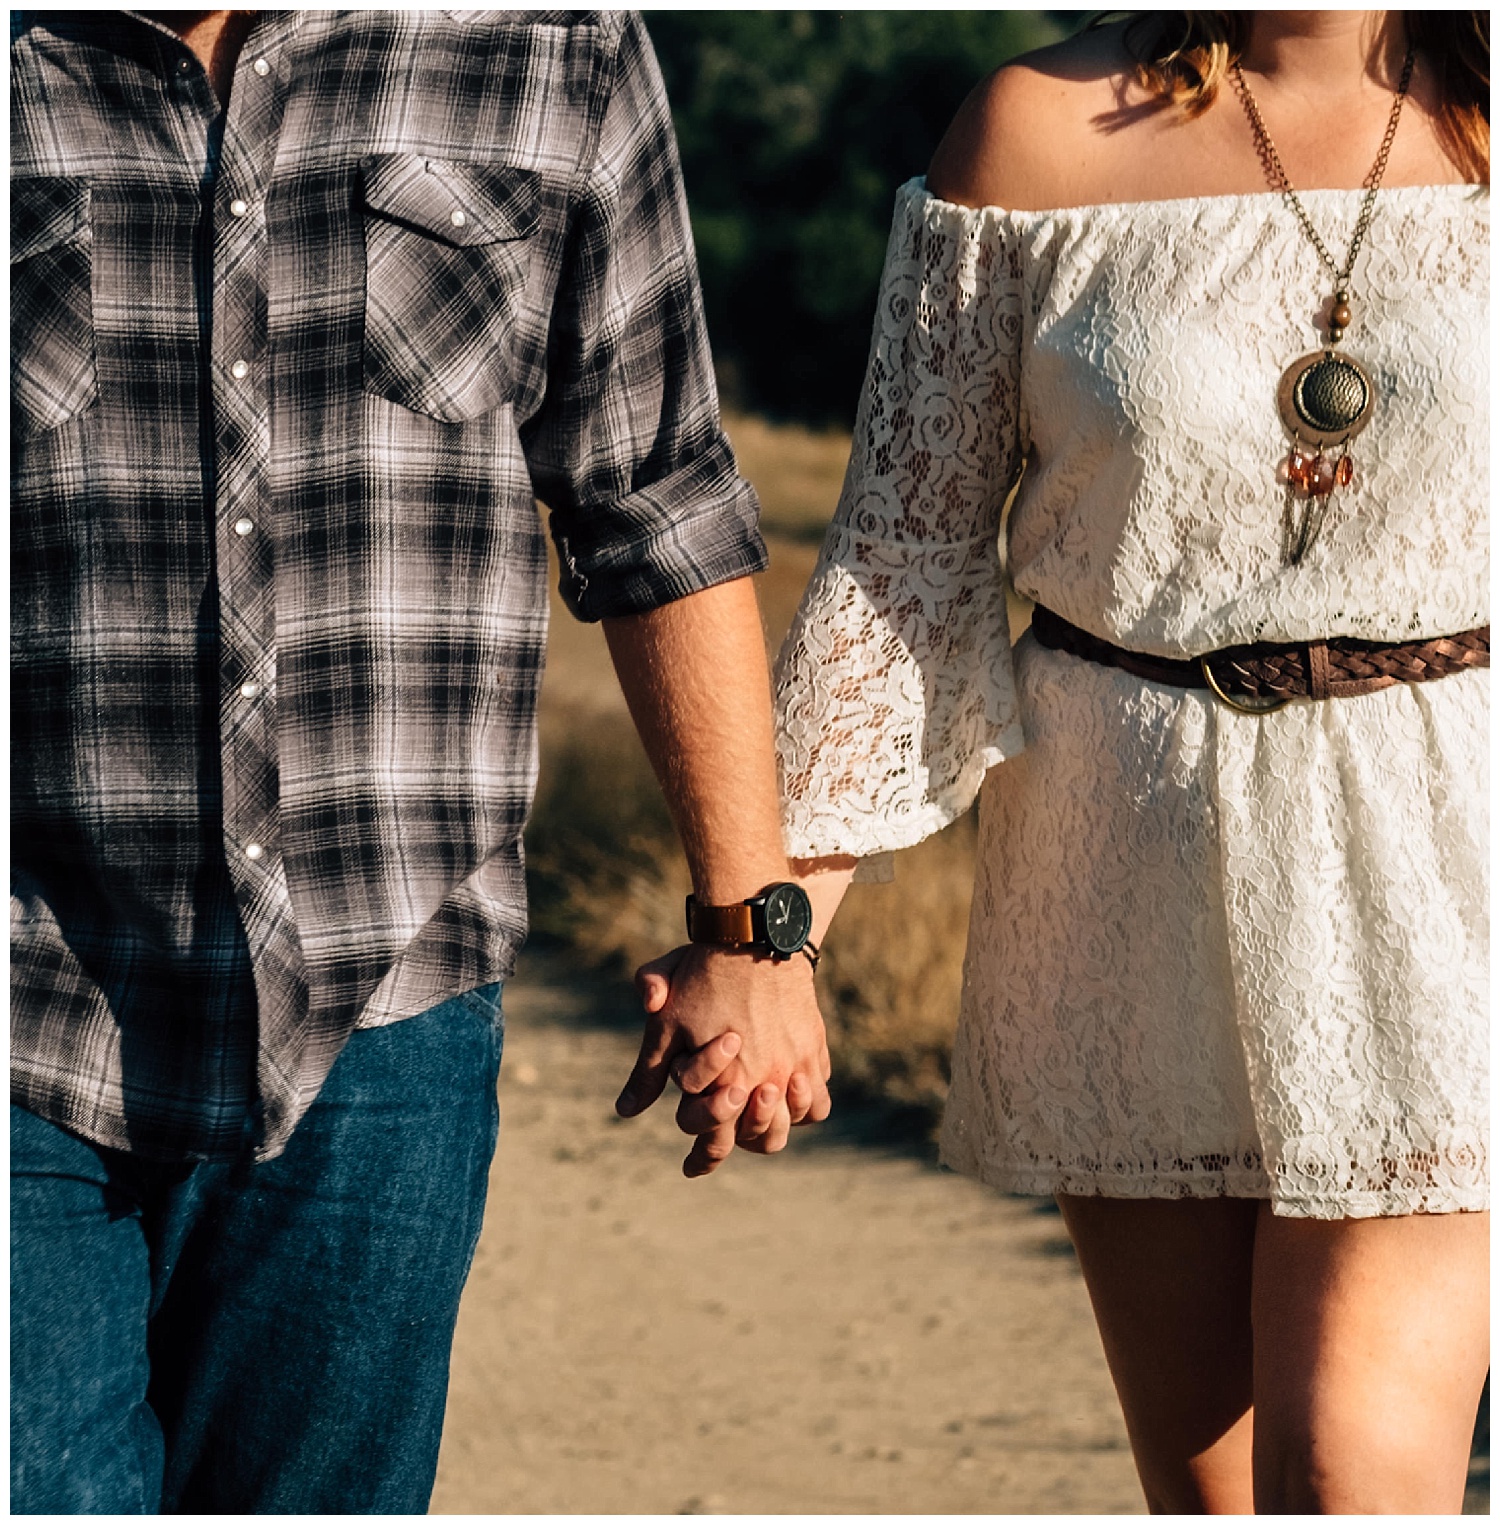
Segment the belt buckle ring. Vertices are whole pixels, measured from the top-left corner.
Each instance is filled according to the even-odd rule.
[[[1292,696],[1276,696],[1248,703],[1227,693],[1214,676],[1209,655],[1198,657],[1200,672],[1213,695],[1227,707],[1239,713],[1252,716],[1265,715],[1279,710],[1292,702]]]

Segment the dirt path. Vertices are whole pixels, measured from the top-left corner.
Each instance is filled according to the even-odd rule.
[[[508,988],[501,1134],[486,1226],[459,1325],[448,1421],[434,1512],[1139,1512],[1141,1499],[1079,1276],[1056,1215],[993,1194],[913,1158],[805,1133],[776,1161],[740,1155],[709,1181],[687,1182],[676,1171],[686,1145],[663,1107],[629,1124],[615,1121],[610,1106],[636,1048],[627,1026],[602,1026],[577,993],[539,982],[534,964]]]

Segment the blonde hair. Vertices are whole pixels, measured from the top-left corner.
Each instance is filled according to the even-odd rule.
[[[1124,40],[1141,84],[1165,105],[1177,106],[1190,119],[1206,110],[1247,44],[1252,12],[1138,12],[1125,28]],[[1419,11],[1402,13],[1410,41],[1436,71],[1442,96],[1436,129],[1445,151],[1471,182],[1489,184],[1489,11]]]

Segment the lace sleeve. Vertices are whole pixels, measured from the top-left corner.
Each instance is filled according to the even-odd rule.
[[[960,815],[974,799],[985,771],[1023,746],[1012,681],[1009,633],[998,546],[1000,512],[1022,459],[1018,388],[1022,301],[1019,250],[1008,221],[996,210],[973,211],[934,200],[916,180],[898,198],[851,457],[839,505],[814,573],[776,663],[777,732],[787,852],[798,857],[844,854],[863,856],[912,845]]]

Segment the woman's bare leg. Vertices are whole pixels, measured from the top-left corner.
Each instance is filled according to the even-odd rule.
[[[1091,1297],[1148,1504],[1159,1512],[1323,1512],[1445,1513],[1461,1509],[1472,1427],[1488,1362],[1488,1214],[1448,1214],[1324,1222],[1273,1217],[1267,1204],[1231,1199],[1180,1202],[1058,1197]]]
[[[1334,1221],[1276,1218],[1263,1206],[1256,1236],[1254,1286],[1254,1475],[1256,1508],[1263,1513],[1455,1513],[1461,1510],[1473,1424],[1488,1363],[1488,1214],[1468,1213]]]
[[[1258,1203],[1241,1199],[1169,1201],[1058,1196],[1063,1218],[1075,1245],[1121,1405],[1147,1504],[1153,1513],[1248,1513],[1252,1511],[1251,1406],[1253,1389],[1252,1288]]]

